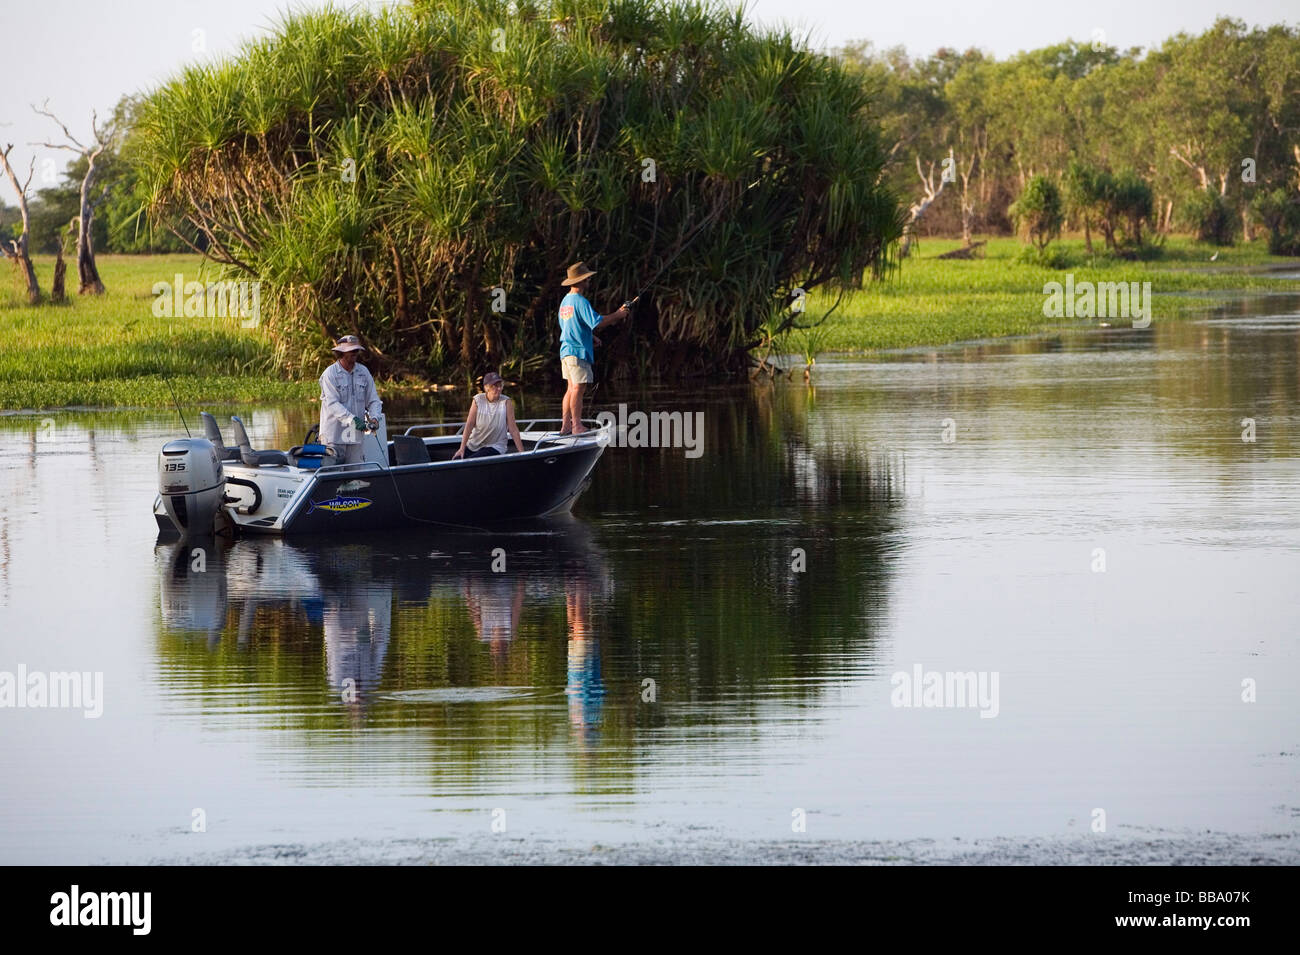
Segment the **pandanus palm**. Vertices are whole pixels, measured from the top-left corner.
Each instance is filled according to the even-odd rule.
[[[359,333],[392,368],[440,375],[503,359],[523,368],[555,350],[558,278],[568,263],[580,257],[600,269],[599,304],[636,289],[665,263],[672,262],[627,329],[607,343],[613,373],[651,355],[662,371],[740,370],[774,314],[788,328],[792,289],[855,284],[890,267],[902,224],[898,201],[880,182],[885,159],[863,86],[787,33],[752,30],[737,10],[714,3],[673,0],[417,0],[382,12],[327,10],[289,16],[272,37],[254,42],[228,62],[190,69],[151,94],[139,125],[140,161],[157,221],[179,214],[206,235],[215,259],[264,281],[263,310],[287,370],[314,365],[327,333],[343,328]]]

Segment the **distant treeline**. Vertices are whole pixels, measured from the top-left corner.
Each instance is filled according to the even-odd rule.
[[[892,156],[887,180],[906,201],[925,201],[927,188],[939,193],[914,226],[921,235],[1012,232],[1012,205],[1035,175],[1058,181],[1064,194],[1090,173],[1141,179],[1151,191],[1150,227],[1153,232],[1186,231],[1220,244],[1267,233],[1276,251],[1300,254],[1300,30],[1283,26],[1248,29],[1242,21],[1224,18],[1198,37],[1179,33],[1154,50],[1120,50],[1100,42],[1064,42],[999,61],[977,50],[940,49],[928,58],[912,59],[901,46],[880,51],[864,40],[837,51],[842,62],[865,77]],[[94,222],[95,248],[114,253],[180,251],[194,248],[166,228],[153,227],[139,212],[146,199],[130,156],[133,137],[127,135],[120,150],[102,158],[98,183],[110,191]],[[37,190],[32,205],[32,252],[51,254],[77,209],[84,159],[69,163],[57,182]],[[1106,228],[1076,202],[1068,208],[1069,228]],[[0,236],[14,233],[18,219],[17,209],[0,202]],[[139,100],[124,97],[117,107],[129,129]],[[206,238],[193,228],[181,232],[201,249]]]
[[[1121,51],[1103,42],[1057,44],[999,61],[977,50],[941,49],[927,58],[911,59],[901,47],[881,51],[864,41],[837,51],[842,61],[865,77],[893,156],[887,181],[908,201],[931,202],[915,224],[919,234],[970,235],[974,232],[1011,232],[1013,204],[1036,175],[1059,185],[1071,227],[1104,230],[1110,191],[1109,226],[1122,232],[1128,212],[1157,234],[1178,229],[1221,244],[1266,233],[1274,251],[1300,255],[1300,30],[1283,26],[1250,29],[1241,21],[1224,18],[1200,35],[1177,34],[1155,49]]]

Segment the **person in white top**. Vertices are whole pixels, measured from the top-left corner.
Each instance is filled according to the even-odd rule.
[[[348,335],[338,339],[332,350],[338,359],[326,368],[320,378],[321,396],[319,439],[321,443],[333,449],[338,463],[358,463],[363,461],[366,432],[378,430],[382,406],[373,378],[367,368],[357,361],[364,348],[356,336]]]
[[[503,394],[503,380],[497,372],[489,372],[483,376],[483,391],[474,397],[463,432],[460,446],[453,456],[453,460],[503,454],[507,452],[507,437],[513,438],[516,451],[523,453],[522,440],[516,423],[513,400]]]

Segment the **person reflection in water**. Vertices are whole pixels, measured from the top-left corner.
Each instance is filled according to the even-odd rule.
[[[571,725],[581,738],[599,726],[605,689],[601,673],[600,645],[591,625],[591,586],[587,570],[583,568],[566,570],[565,585],[568,628],[567,681],[566,694],[569,699],[569,717]]]
[[[380,588],[356,590],[337,600],[327,598],[323,610],[323,621],[328,679],[331,693],[339,700],[353,708],[359,708],[365,701],[366,696],[377,688],[382,677],[391,626],[391,592]]]
[[[489,644],[494,661],[502,663],[506,651],[517,634],[524,601],[524,585],[522,579],[493,574],[486,576],[471,576],[466,579],[464,594],[478,640]]]

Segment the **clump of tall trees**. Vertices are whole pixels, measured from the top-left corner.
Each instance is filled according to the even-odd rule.
[[[890,185],[912,200],[911,232],[971,236],[972,231],[1011,231],[1015,205],[1037,175],[1061,186],[1068,224],[1091,238],[1099,231],[1107,251],[1123,254],[1177,227],[1216,244],[1252,238],[1261,226],[1275,250],[1300,248],[1300,75],[1300,29],[1285,26],[1253,27],[1226,17],[1199,35],[1177,34],[1150,51],[1068,42],[998,60],[977,51],[940,50],[930,57],[911,58],[900,48],[879,51],[866,42],[846,47],[838,55],[866,81],[891,152]]]
[[[729,6],[673,0],[420,0],[380,12],[328,10],[295,15],[224,63],[192,67],[148,96],[137,122],[139,168],[148,207],[157,222],[182,220],[230,270],[263,281],[262,310],[287,369],[315,368],[328,336],[356,332],[387,372],[475,370],[487,363],[520,370],[553,356],[564,267],[580,258],[598,270],[597,306],[610,308],[666,267],[628,324],[605,342],[604,366],[613,371],[652,368],[663,375],[743,368],[775,314],[780,327],[807,321],[793,304],[817,286],[852,286],[890,267],[904,223],[897,195],[882,179],[888,156],[865,87],[835,59],[807,49],[789,33],[754,30]]]

